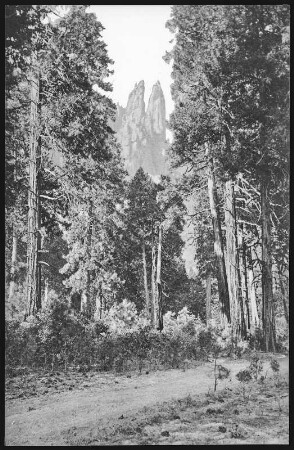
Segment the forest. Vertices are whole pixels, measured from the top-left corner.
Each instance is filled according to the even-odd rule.
[[[174,136],[167,149],[170,172],[156,181],[140,167],[133,177],[127,173],[113,126],[117,107],[107,94],[113,90],[107,79],[112,73],[112,62],[102,36],[103,26],[94,14],[87,12],[87,5],[70,5],[66,13],[60,15],[60,5],[5,5],[5,310],[6,373],[9,378],[32,370],[122,372],[184,367],[191,362],[222,356],[239,358],[252,352],[288,353],[289,315],[289,267],[290,23],[289,5],[173,5],[166,26],[173,37],[173,48],[162,57],[172,68],[171,94],[175,105],[167,126]],[[185,242],[183,231],[187,222],[193,231],[189,241],[195,252],[193,271],[187,273],[183,252]]]
[[[117,107],[109,96],[113,86],[107,79],[114,71],[102,34],[104,27],[94,13],[87,12],[88,5],[5,5],[5,368],[7,383],[28,381],[36,373],[54,376],[64,373],[64,386],[76,372],[86,379],[87,373],[146,374],[160,370],[186,368],[214,361],[215,392],[220,379],[227,378],[230,371],[217,363],[217,358],[251,359],[250,367],[235,375],[243,387],[240,403],[247,399],[245,385],[251,379],[263,384],[261,354],[286,355],[289,348],[289,274],[290,18],[290,7],[286,5],[173,5],[166,25],[172,36],[173,48],[161,57],[172,67],[171,92],[175,107],[166,124],[174,138],[166,144],[170,172],[156,180],[141,168],[132,176],[127,172],[120,145],[113,127]],[[193,270],[187,271],[183,251],[187,244],[194,248]],[[279,371],[279,362],[271,358],[271,369],[274,375]],[[183,231],[188,224],[192,232],[188,243]],[[282,382],[275,381],[275,391],[286,388]],[[188,397],[185,408],[197,405]],[[231,431],[231,437],[240,438],[236,431]],[[168,440],[169,430],[160,434]]]

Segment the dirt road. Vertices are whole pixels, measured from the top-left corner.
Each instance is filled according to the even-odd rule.
[[[188,395],[204,394],[213,389],[214,382],[213,363],[206,363],[198,367],[186,370],[174,370],[162,371],[141,375],[132,375],[130,379],[125,375],[118,376],[97,374],[92,380],[92,384],[82,390],[73,390],[69,392],[54,393],[26,399],[7,400],[5,418],[5,446],[58,446],[67,446],[66,434],[68,430],[74,428],[77,434],[86,432],[90,434],[92,430],[105,426],[111,421],[117,421],[121,415],[130,413],[134,414],[145,406],[150,406],[157,403],[184,397]],[[217,361],[231,370],[231,380],[219,381],[219,390],[227,385],[232,386],[238,384],[235,374],[249,365],[247,360],[229,360],[221,359]],[[287,357],[279,358],[281,376],[288,376],[288,368],[289,362]],[[264,366],[265,372],[269,366],[269,363],[265,362]]]

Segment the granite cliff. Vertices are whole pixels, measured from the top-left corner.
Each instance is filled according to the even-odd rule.
[[[166,122],[165,99],[159,81],[153,86],[146,111],[144,99],[145,88],[144,81],[140,81],[134,88],[129,96],[126,108],[117,105],[116,119],[113,128],[117,134],[117,138],[122,148],[122,156],[124,157],[127,170],[132,177],[140,167],[151,175],[156,176],[167,173],[167,163],[164,154],[167,147],[166,140]]]

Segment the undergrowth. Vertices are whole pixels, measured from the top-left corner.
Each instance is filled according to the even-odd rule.
[[[103,319],[89,320],[84,314],[73,314],[66,301],[59,301],[55,299],[36,317],[30,316],[23,322],[12,320],[5,322],[6,366],[6,373],[8,377],[25,373],[26,369],[61,370],[78,370],[85,372],[90,370],[122,372],[175,368],[187,368],[190,362],[211,358],[216,358],[220,355],[240,357],[250,350],[250,341],[237,343],[232,340],[229,327],[225,330],[215,327],[208,327],[198,318],[189,313],[186,307],[176,315],[168,311],[164,316],[164,328],[162,332],[152,329],[144,314],[137,314],[134,304],[125,301],[118,306],[114,306]]]

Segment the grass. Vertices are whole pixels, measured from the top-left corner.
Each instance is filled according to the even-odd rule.
[[[181,445],[234,444],[288,444],[289,437],[288,428],[288,384],[285,380],[270,378],[262,382],[253,381],[246,385],[251,394],[244,398],[240,386],[234,389],[227,388],[215,393],[210,392],[201,396],[194,396],[190,395],[182,399],[158,404],[152,407],[146,407],[134,415],[123,416],[119,419],[110,423],[103,428],[98,429],[90,436],[77,437],[78,433],[73,433],[71,429],[66,436],[69,445],[89,446],[112,445]]]

